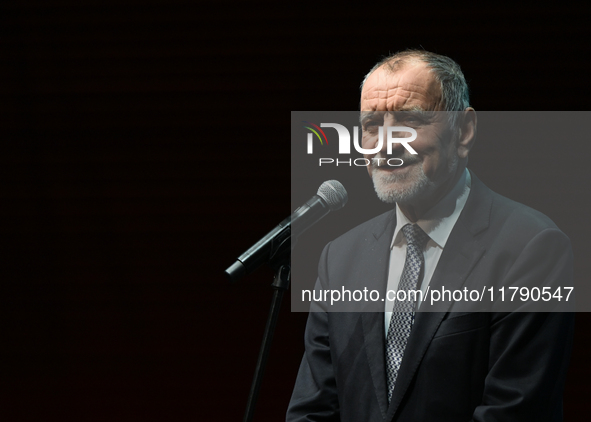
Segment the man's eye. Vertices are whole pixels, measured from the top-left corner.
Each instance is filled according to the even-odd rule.
[[[419,117],[415,116],[406,116],[402,121],[405,123],[413,123],[418,124],[422,122],[422,121]]]
[[[414,128],[418,128],[424,125],[425,123],[425,121],[421,119],[417,118],[411,118],[402,122],[404,126],[408,126]]]
[[[378,132],[378,127],[380,126],[376,123],[372,124],[368,124],[363,127],[363,131],[369,133],[373,134]]]
[[[396,115],[398,122],[403,123],[401,124],[415,125],[419,125],[425,123],[425,118],[417,113],[411,112],[403,112]]]

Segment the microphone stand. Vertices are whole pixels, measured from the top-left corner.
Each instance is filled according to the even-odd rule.
[[[275,330],[280,308],[284,293],[289,289],[291,272],[289,263],[285,263],[278,266],[271,286],[274,291],[269,314],[266,325],[262,343],[258,358],[244,417],[243,422],[251,422],[254,413],[254,409],[258,398],[261,382],[268,358],[271,344]]]

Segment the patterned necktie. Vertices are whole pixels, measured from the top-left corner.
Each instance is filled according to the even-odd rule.
[[[414,318],[414,295],[406,295],[406,301],[395,301],[388,331],[386,345],[386,362],[388,394],[388,402],[390,402],[403,356],[412,327]],[[403,290],[407,292],[416,289],[424,264],[423,249],[429,237],[418,225],[407,224],[401,229],[407,241],[407,247],[405,263],[398,287],[399,291]],[[404,297],[401,293],[399,297]]]

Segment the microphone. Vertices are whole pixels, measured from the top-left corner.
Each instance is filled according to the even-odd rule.
[[[236,262],[224,271],[231,281],[236,281],[253,271],[265,262],[273,263],[285,257],[286,254],[291,252],[292,227],[295,238],[317,222],[331,211],[335,211],[343,207],[347,203],[348,197],[346,190],[341,183],[335,180],[329,180],[322,184],[315,195],[303,205],[295,210],[292,215],[288,217],[239,257]]]

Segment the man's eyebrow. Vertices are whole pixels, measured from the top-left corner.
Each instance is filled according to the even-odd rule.
[[[410,107],[404,107],[399,110],[394,111],[394,113],[400,112],[401,113],[411,113],[425,119],[429,119],[434,117],[433,116],[437,113],[434,111],[430,110],[426,110],[421,107],[417,105]]]
[[[368,121],[374,119],[376,115],[383,115],[387,113],[406,113],[411,112],[419,115],[424,118],[432,117],[435,112],[430,110],[426,110],[419,105],[414,105],[412,106],[404,106],[399,109],[395,110],[387,111],[376,111],[378,110],[361,112],[360,115],[360,124],[363,125]]]
[[[426,110],[420,106],[418,105],[413,105],[415,106],[406,107],[402,107],[401,109],[393,111],[395,112],[399,111],[404,112],[412,112],[424,115],[428,115],[428,114],[432,113],[432,111]]]
[[[419,105],[415,105],[411,106],[404,106],[398,110],[393,110],[396,111],[425,111],[424,108]]]
[[[368,112],[361,112],[360,118],[360,122],[362,125],[366,122],[374,117],[377,112],[378,111],[370,111]]]

